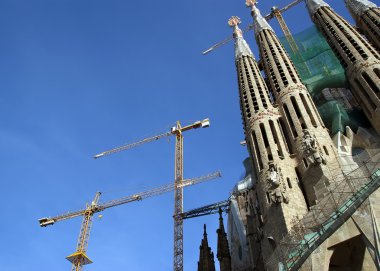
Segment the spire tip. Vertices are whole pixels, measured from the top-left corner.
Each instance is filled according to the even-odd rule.
[[[228,25],[231,27],[237,27],[241,22],[240,18],[236,16],[232,16],[228,21]]]
[[[246,0],[246,3],[245,3],[247,7],[252,7],[256,5],[258,3],[257,0]]]

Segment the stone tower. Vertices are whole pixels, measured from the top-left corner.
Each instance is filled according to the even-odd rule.
[[[219,207],[219,227],[217,231],[217,257],[220,263],[220,271],[232,271],[231,266],[231,259],[228,242],[226,233],[224,227],[222,213],[222,211]]]
[[[200,250],[200,254],[198,264],[198,271],[215,271],[215,268],[214,255],[209,246],[208,243],[207,235],[206,230],[206,225],[204,225],[204,232],[203,236],[204,236],[201,242]]]
[[[377,47],[378,50],[380,50],[380,9],[374,3],[367,0],[345,0],[346,5],[355,20],[357,25],[365,35],[372,44]]]
[[[344,19],[333,11],[329,5],[321,0],[305,0],[311,17],[325,38],[345,69],[350,88],[357,99],[362,109],[376,131],[380,134],[380,65],[380,55],[372,45],[364,38]]]
[[[271,27],[263,17],[255,5],[256,0],[247,0],[246,4],[252,8],[252,14],[254,21],[255,36],[258,44],[263,64],[264,70],[275,98],[275,102],[281,115],[279,122],[283,128],[286,139],[287,138],[289,153],[297,158],[296,170],[299,183],[302,188],[305,192],[307,201],[310,207],[316,203],[317,197],[316,184],[323,179],[327,180],[331,178],[332,172],[327,165],[336,160],[336,150],[325,126],[306,87],[302,82],[298,73],[290,58]]]
[[[277,108],[273,106],[270,94],[266,84],[261,74],[252,52],[244,39],[238,25],[240,21],[238,17],[232,17],[228,23],[234,29],[235,49],[235,61],[238,77],[238,81],[241,110],[246,140],[252,161],[257,175],[255,189],[248,191],[250,198],[257,203],[252,214],[248,211],[247,215],[252,215],[255,240],[251,245],[253,253],[260,254],[255,256],[255,267],[261,264],[274,251],[273,242],[280,239],[291,227],[294,218],[303,216],[307,211],[307,207],[301,185],[298,183],[296,169],[297,161],[291,157],[289,151],[290,147],[285,136],[287,132],[281,122],[281,116]]]

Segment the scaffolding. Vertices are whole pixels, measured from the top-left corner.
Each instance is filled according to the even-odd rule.
[[[316,187],[320,187],[318,203],[310,208],[310,211],[301,219],[295,219],[292,230],[285,235],[280,241],[276,242],[276,248],[266,263],[267,270],[284,270],[288,271],[299,270],[312,253],[317,248],[343,225],[348,219],[352,218],[355,224],[360,228],[377,233],[377,229],[368,218],[372,214],[369,196],[380,187],[380,162],[378,158],[372,158],[364,162],[354,170],[348,173],[343,172],[338,170],[340,166],[338,162],[330,168],[335,174],[326,187],[326,179],[322,179]],[[374,258],[379,259],[378,250],[374,249]],[[367,238],[374,234],[366,234]]]

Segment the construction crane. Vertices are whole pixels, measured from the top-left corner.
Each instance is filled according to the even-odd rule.
[[[172,135],[176,137],[175,150],[175,176],[174,180],[175,184],[175,189],[174,216],[173,214],[174,222],[174,250],[173,271],[183,271],[183,221],[180,216],[183,211],[183,187],[181,184],[183,181],[183,132],[194,129],[209,127],[210,123],[208,118],[201,121],[197,121],[192,124],[182,127],[179,121],[176,122],[176,126],[172,127],[168,132],[151,137],[143,139],[139,141],[103,152],[94,156],[94,158],[99,158],[107,155],[125,150],[153,141]]]
[[[196,178],[184,180],[179,184],[177,183],[173,183],[167,184],[160,187],[138,193],[125,197],[99,204],[98,205],[101,193],[97,192],[94,199],[90,204],[86,204],[86,208],[78,211],[71,212],[61,215],[53,217],[48,217],[39,219],[40,226],[43,227],[49,226],[61,221],[81,216],[83,216],[83,219],[75,253],[74,253],[65,258],[72,263],[71,271],[78,271],[82,270],[83,266],[92,263],[92,262],[86,254],[92,225],[92,218],[95,213],[101,212],[109,208],[125,204],[136,201],[140,201],[146,198],[163,194],[171,191],[175,189],[183,189],[184,187],[201,183],[217,178],[221,176],[221,172],[216,172],[211,174]]]
[[[222,201],[204,206],[187,211],[181,214],[180,215],[183,220],[207,215],[215,214],[219,212],[220,209],[223,212],[227,212],[229,211],[230,199],[229,199]]]
[[[265,19],[268,20],[272,19],[275,16],[278,21],[280,26],[288,42],[291,49],[294,54],[299,55],[299,49],[287,25],[282,15],[282,13],[295,6],[301,2],[303,2],[303,0],[296,0],[283,8],[279,9],[279,8],[275,6],[271,8],[271,13],[265,16]]]
[[[299,55],[299,50],[297,45],[291,33],[282,16],[282,13],[286,11],[300,3],[304,1],[305,0],[296,0],[283,8],[279,9],[277,8],[279,7],[272,7],[271,12],[271,13],[263,17],[268,21],[274,18],[276,18],[277,19],[284,34],[289,44],[291,49],[294,54]],[[233,36],[231,36],[226,39],[212,46],[208,49],[201,53],[204,55],[225,44],[226,44],[232,40],[233,40]],[[250,24],[247,28],[243,29],[242,33],[245,33],[249,31],[254,28],[253,24]],[[255,0],[248,0],[246,5],[253,5],[257,3],[257,1]]]

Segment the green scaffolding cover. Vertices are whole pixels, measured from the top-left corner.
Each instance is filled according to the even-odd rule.
[[[337,100],[327,100],[323,98],[322,90],[326,88],[347,88],[347,84],[345,72],[339,61],[324,38],[319,32],[315,26],[314,26],[292,36],[299,50],[295,52],[291,49],[288,41],[285,37],[281,37],[280,40],[290,56],[299,73],[302,80],[316,103],[319,112],[330,132],[333,135],[340,131],[344,132],[346,126],[350,126],[354,131],[360,125],[365,124],[362,114],[359,109],[347,108]]]
[[[345,75],[345,72],[339,61],[324,38],[314,26],[294,35],[292,35],[299,49],[297,52],[293,52],[286,38],[284,37],[280,38],[281,43],[282,43],[290,56],[298,71],[304,84],[307,86],[312,96],[316,95],[318,92],[327,87],[332,88],[340,88],[347,87]]]

